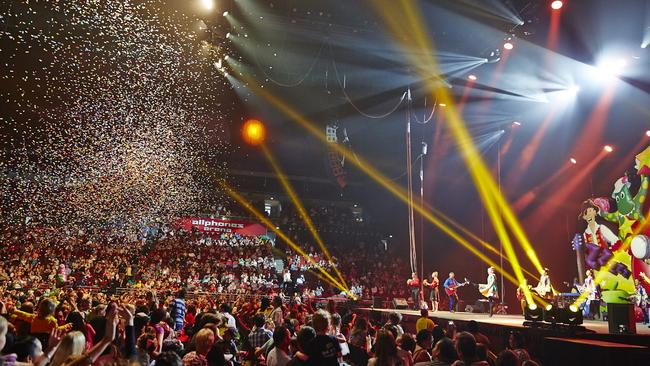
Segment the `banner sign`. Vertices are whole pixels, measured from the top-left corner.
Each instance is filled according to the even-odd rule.
[[[265,235],[267,232],[266,228],[262,225],[257,223],[242,221],[226,219],[196,218],[179,218],[176,223],[176,227],[189,231],[195,230],[206,234],[219,235],[225,233],[235,233],[247,236],[256,236]]]

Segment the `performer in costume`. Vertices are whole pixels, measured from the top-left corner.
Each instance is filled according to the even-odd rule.
[[[590,319],[595,319],[596,314],[600,319],[600,297],[599,297],[594,278],[593,271],[591,270],[587,270],[584,284],[582,288],[582,292],[587,292],[587,302],[588,310],[587,317]]]
[[[539,296],[545,299],[552,299],[553,295],[550,278],[548,272],[548,268],[544,268],[538,284],[533,290],[535,290]]]
[[[526,279],[524,279],[524,281],[522,285],[517,288],[516,293],[516,297],[519,302],[520,302],[520,306],[522,311],[522,314],[524,314],[527,303],[525,296],[524,288],[528,288],[529,287],[528,283]]]
[[[635,302],[636,306],[640,308],[643,315],[644,320],[644,324],[648,324],[650,321],[648,310],[648,297],[647,292],[644,287],[639,280],[640,279],[635,279],[635,287],[636,291],[635,298]]]
[[[455,309],[454,306],[459,301],[456,289],[459,287],[459,283],[456,281],[454,272],[450,272],[448,277],[444,283],[444,286],[447,292],[449,299],[449,311],[453,313]]]
[[[438,311],[439,295],[439,285],[438,272],[434,271],[431,275],[431,280],[424,279],[423,284],[429,291],[429,299],[431,302],[431,306],[432,311]]]
[[[479,290],[482,295],[488,298],[489,310],[489,316],[492,317],[493,313],[493,302],[495,298],[498,298],[498,294],[496,282],[496,276],[494,267],[490,267],[486,270],[488,274],[486,284],[479,284]]]
[[[420,282],[418,278],[417,273],[413,272],[412,275],[411,279],[407,280],[407,285],[410,289],[413,301],[413,307],[416,311],[418,309],[419,301],[419,297],[418,295],[420,291]]]

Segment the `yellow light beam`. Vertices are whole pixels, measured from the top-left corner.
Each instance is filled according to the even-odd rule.
[[[496,255],[500,255],[499,251],[491,244],[480,238],[475,234],[451,218],[446,215],[436,208],[425,203],[425,207],[441,218],[452,226],[480,244],[489,251]],[[522,270],[528,275],[539,281],[539,276],[523,267],[522,266]],[[503,256],[505,260],[509,262],[508,258],[505,256]]]
[[[495,203],[499,206],[506,200],[494,199],[496,195],[500,195],[493,180],[475,147],[471,142],[471,137],[452,102],[453,101],[446,89],[431,83],[430,79],[422,75],[432,92],[442,103],[446,103],[450,108],[445,108],[446,118],[451,128],[452,134],[460,147],[461,153],[489,213],[496,231],[503,245],[519,283],[523,283],[524,277],[506,231]],[[401,41],[406,47],[419,52],[405,52],[412,59],[411,64],[420,66],[415,70],[426,69],[429,76],[432,72],[435,75],[439,74],[432,47],[424,28],[424,23],[415,7],[416,3],[406,0],[397,1],[375,0],[375,4],[379,14],[395,35],[396,40]],[[520,233],[512,222],[512,217],[506,213],[505,217],[510,226],[514,226],[513,231],[518,239]],[[532,297],[528,288],[523,288],[527,301],[532,302]]]
[[[294,204],[301,218],[308,228],[314,239],[318,244],[321,250],[326,256],[330,263],[333,263],[332,258],[323,241],[315,227],[310,217],[292,186],[270,150],[266,144],[262,144],[261,149],[277,175],[284,189],[287,193]],[[345,288],[348,288],[347,283],[338,269],[339,268],[333,267],[338,277]]]
[[[251,213],[266,226],[273,231],[276,235],[282,239],[294,250],[320,271],[330,282],[334,286],[349,294],[349,289],[346,288],[327,272],[296,244],[273,224],[270,220],[256,209],[242,196],[234,190],[224,181],[220,181],[220,184],[225,191],[230,196],[243,206],[247,210]]]
[[[399,199],[408,204],[409,200],[404,190],[389,179],[380,172],[359,155],[354,154],[343,146],[336,144],[329,144],[323,132],[313,123],[308,120],[286,103],[265,89],[260,87],[253,79],[246,75],[242,75],[241,77],[250,90],[264,98],[294,121],[308,132],[338,152],[345,157],[347,161],[354,165]],[[493,267],[499,272],[509,281],[515,284],[519,284],[512,275],[505,271],[495,262],[482,253],[470,243],[436,217],[417,202],[413,202],[414,209],[431,223],[460,244],[474,255]]]

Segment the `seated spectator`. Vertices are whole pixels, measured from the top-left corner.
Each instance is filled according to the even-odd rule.
[[[417,333],[416,338],[416,346],[415,350],[413,354],[413,363],[423,362],[427,362],[432,361],[429,351],[432,347],[432,342],[433,338],[431,332],[426,329],[422,329]]]
[[[389,321],[387,322],[385,326],[389,326],[392,325],[396,327],[397,331],[397,336],[398,336],[404,333],[404,331],[400,324],[402,320],[402,315],[399,313],[395,312],[391,312],[388,316]]]
[[[289,355],[289,346],[291,338],[289,330],[285,326],[281,325],[276,327],[273,334],[273,341],[274,345],[272,350],[269,353],[266,359],[267,366],[286,366],[291,359]]]
[[[490,341],[488,337],[481,333],[478,329],[478,324],[475,320],[471,320],[470,322],[469,320],[467,327],[467,331],[473,335],[476,340],[477,343],[480,343],[486,345],[489,349],[490,345]]]
[[[14,345],[11,351],[12,353],[16,354],[16,361],[31,364],[39,357],[43,354],[42,344],[37,338],[29,336],[25,338],[18,340]]]
[[[207,356],[215,342],[215,336],[212,330],[208,329],[202,329],[196,334],[195,345],[195,351],[190,352],[183,357],[182,361],[184,366],[208,366]]]
[[[513,351],[509,350],[503,350],[498,356],[496,362],[496,366],[517,366],[521,365],[516,354]]]
[[[328,334],[330,327],[330,314],[323,310],[317,310],[312,317],[312,324],[317,336],[314,339],[309,345],[307,349],[307,359],[310,365],[319,366],[339,366],[339,360],[342,357],[340,344],[336,338]]]
[[[73,359],[81,355],[86,349],[87,342],[83,333],[78,331],[72,331],[65,336],[61,341],[48,366],[60,366]]]
[[[371,358],[368,363],[369,366],[405,366],[402,358],[398,356],[397,347],[393,333],[383,330],[377,334],[377,338],[374,347],[374,357]]]
[[[466,332],[462,332],[457,335],[456,341],[456,349],[458,353],[459,360],[453,363],[453,366],[490,366],[487,362],[478,360],[476,349],[477,349],[477,344],[475,339],[472,334]]]
[[[156,358],[155,363],[156,366],[182,366],[183,362],[177,353],[172,351],[163,352]]]
[[[248,335],[248,339],[251,345],[254,349],[261,348],[267,341],[273,337],[273,333],[265,328],[266,320],[263,314],[258,314],[253,318],[254,326],[255,326]]]
[[[508,349],[514,352],[518,359],[521,364],[525,361],[530,360],[529,354],[525,348],[525,344],[523,334],[517,331],[513,331],[509,333],[508,342]]]
[[[435,326],[435,323],[428,316],[428,310],[426,309],[421,309],[420,313],[420,317],[416,322],[416,334],[418,334],[421,330],[425,329],[431,331],[432,331]]]
[[[389,323],[382,328],[386,331],[390,332],[394,339],[397,346],[397,354],[402,360],[404,366],[413,366],[412,351],[408,349],[412,344],[412,350],[416,349],[415,348],[415,341],[411,335],[406,333],[398,336],[398,330],[396,326]],[[400,347],[403,343],[404,348]]]
[[[481,343],[477,343],[477,359],[480,361],[487,361],[490,366],[494,366],[494,364],[496,361],[496,356],[491,352],[489,350],[486,345],[485,345]]]
[[[309,365],[308,360],[303,360],[297,355],[301,354],[305,354],[308,352],[308,348],[311,343],[316,337],[316,332],[312,327],[308,326],[302,326],[298,332],[296,339],[299,352],[296,352],[296,356],[294,356],[290,362],[288,362],[287,366],[305,366]]]
[[[30,334],[37,337],[45,345],[47,345],[47,340],[51,331],[54,330],[66,330],[70,329],[71,325],[67,324],[59,326],[55,317],[54,314],[56,306],[54,300],[47,298],[43,298],[38,305],[38,310],[36,314],[27,313],[19,310],[14,309],[12,313],[14,316],[31,324],[30,329]]]
[[[457,360],[458,360],[458,356],[453,341],[448,338],[444,337],[436,343],[432,352],[432,359],[433,359],[431,363],[426,363],[423,365],[432,366],[449,366]]]

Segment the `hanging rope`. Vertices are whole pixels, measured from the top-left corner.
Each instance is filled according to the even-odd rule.
[[[437,103],[437,97],[436,99],[431,112],[428,118],[427,118],[423,121],[419,121],[419,120],[415,114],[413,114],[413,116],[415,120],[416,123],[421,124],[425,124],[429,122],[433,117],[436,109]],[[426,99],[425,101],[425,108],[426,106]]]
[[[275,80],[273,77],[266,72],[266,68],[261,66],[258,55],[259,52],[255,52],[255,60],[258,67],[262,72],[265,76],[268,79],[275,84],[284,87],[294,87],[298,86],[303,83],[306,78],[310,75],[320,58],[325,42],[323,41],[320,46],[319,50],[311,64],[304,75],[295,82],[286,83]]]
[[[345,86],[341,83],[339,73],[334,60],[332,60],[333,66],[336,76],[337,83],[340,87],[343,94],[348,102],[357,112],[366,117],[374,119],[379,119],[384,118],[388,116],[397,110],[403,102],[406,96],[407,92],[405,91],[398,102],[391,110],[386,113],[379,115],[372,115],[365,112],[355,105],[345,90]]]

